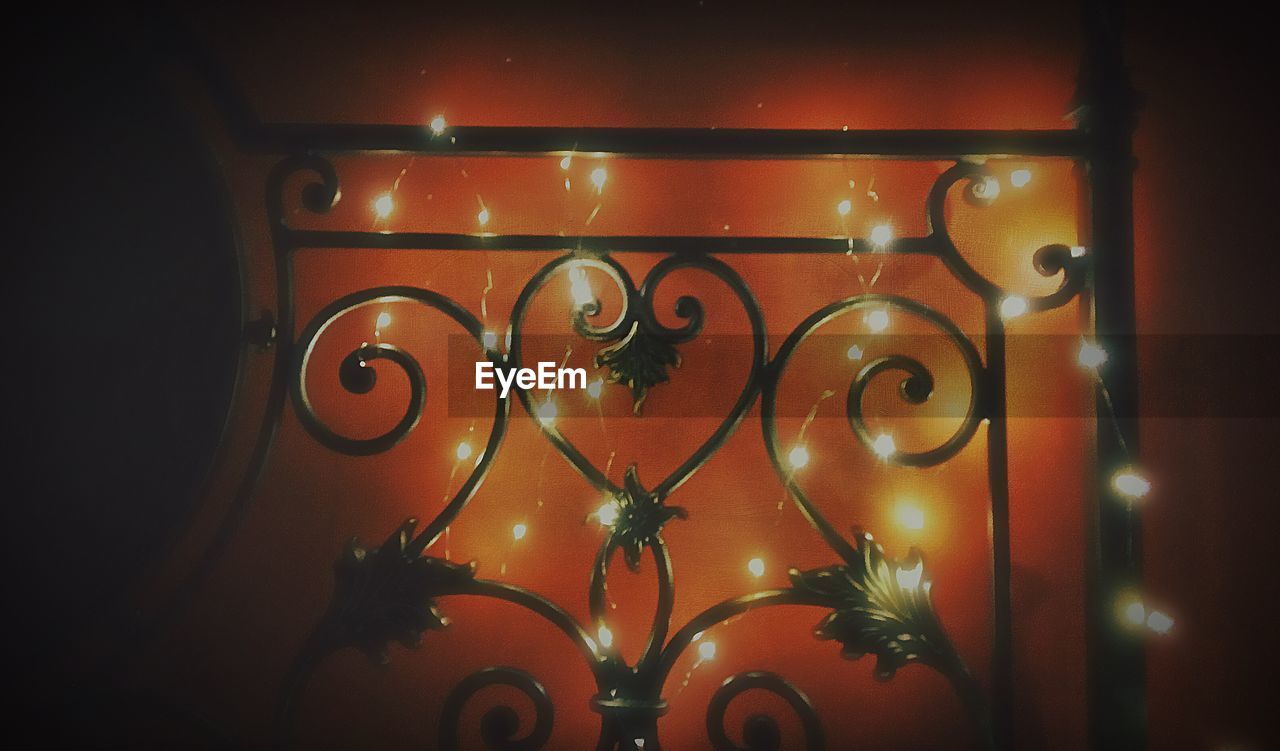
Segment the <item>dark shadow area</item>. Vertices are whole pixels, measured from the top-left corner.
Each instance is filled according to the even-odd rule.
[[[4,506],[7,561],[8,671],[18,701],[16,721],[44,742],[60,736],[107,738],[141,703],[111,692],[111,679],[79,659],[85,644],[113,644],[131,627],[121,596],[146,565],[154,563],[191,509],[221,433],[235,372],[239,319],[236,249],[219,179],[206,147],[165,82],[154,32],[129,11],[87,16],[70,13],[29,18],[11,29],[27,46],[5,65],[17,88],[10,93],[10,153],[23,167],[11,184],[22,197],[7,225],[18,230],[18,242],[8,246],[10,320],[9,459]]]

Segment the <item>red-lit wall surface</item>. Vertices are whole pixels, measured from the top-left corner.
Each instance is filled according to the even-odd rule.
[[[1073,93],[1080,41],[1075,8],[931,8],[923,18],[892,8],[753,12],[691,5],[651,12],[432,10],[236,13],[201,16],[208,41],[266,121],[421,123],[440,112],[453,124],[834,128],[1060,128]],[[139,683],[206,711],[245,737],[266,737],[283,672],[330,597],[333,561],[351,535],[375,545],[407,517],[431,518],[457,486],[454,447],[490,425],[446,404],[442,361],[452,329],[439,314],[395,305],[381,338],[413,350],[429,373],[423,423],[402,445],[372,458],[343,458],[316,443],[288,407],[254,506],[213,577],[137,673]],[[576,158],[566,172],[555,159],[392,157],[338,158],[343,198],[327,217],[291,213],[291,221],[319,227],[470,232],[482,204],[496,233],[866,236],[872,225],[889,222],[902,237],[924,235],[924,195],[947,163],[852,160],[725,162]],[[1014,343],[1009,365],[1017,741],[1024,747],[1078,748],[1086,741],[1083,559],[1090,434],[1088,383],[1063,349],[1057,359],[1020,354]],[[782,384],[783,444],[793,440],[808,408],[833,389],[807,433],[806,489],[837,528],[865,527],[895,556],[918,544],[928,556],[938,611],[962,654],[986,686],[991,649],[985,427],[958,456],[936,469],[887,468],[856,443],[839,411],[852,372],[847,364],[800,359]],[[1153,748],[1249,740],[1247,701],[1233,703],[1198,666],[1236,660],[1219,614],[1197,600],[1207,590],[1230,586],[1233,526],[1211,504],[1223,496],[1259,492],[1223,471],[1219,454],[1239,436],[1274,423],[1150,420],[1143,427],[1145,463],[1158,481],[1148,527],[1149,596],[1178,617],[1175,633],[1151,646],[1150,721]],[[545,684],[557,706],[553,748],[590,748],[598,728],[590,673],[555,629],[508,605],[455,597],[442,603],[454,624],[413,652],[394,647],[387,670],[348,650],[327,661],[302,695],[298,733],[303,742],[430,747],[443,697],[463,676],[490,663],[521,666]],[[778,608],[755,612],[710,630],[718,658],[701,666],[686,654],[664,691],[672,706],[659,731],[668,749],[703,748],[706,702],[724,677],[746,669],[775,669],[810,694],[836,747],[916,748],[967,745],[971,736],[959,702],[941,677],[922,667],[904,669],[887,685],[872,680],[870,660],[843,662],[836,645],[810,638],[820,609]],[[812,568],[836,561],[785,494],[766,457],[756,406],[727,445],[668,501],[691,512],[666,530],[676,576],[675,626],[717,601],[785,582],[787,567]],[[479,561],[479,574],[536,590],[588,623],[586,586],[601,528],[584,520],[601,502],[517,406],[497,463],[474,500],[430,554]],[[1140,328],[1144,332],[1199,333],[1273,326],[1218,310],[1207,317],[1189,312],[1196,250],[1211,239],[1182,202],[1203,194],[1178,146],[1187,135],[1177,84],[1158,70],[1165,49],[1140,34],[1133,50],[1137,84],[1149,97],[1138,136],[1137,248]],[[522,285],[553,254],[439,251],[302,250],[296,261],[297,317],[303,323],[341,294],[381,284],[412,284],[445,293],[501,332]],[[823,303],[868,290],[911,297],[940,309],[970,334],[982,331],[980,302],[931,258],[867,256],[740,257],[731,260],[760,301],[773,344]],[[1069,162],[997,162],[996,174],[1030,167],[1034,180],[985,209],[949,202],[951,233],[977,268],[1010,288],[1036,295],[1054,287],[1031,269],[1030,252],[1047,242],[1077,243],[1077,174]],[[625,388],[606,387],[607,417],[566,417],[563,432],[616,481],[633,462],[653,486],[714,430],[717,418],[629,417]],[[374,333],[375,306],[341,319],[319,342],[308,383],[321,416],[342,432],[365,436],[390,428],[404,407],[407,383],[389,367],[370,396],[347,395],[336,382],[337,362]],[[213,493],[170,563],[138,595],[143,608],[170,585],[210,539],[242,470],[271,369],[266,355],[249,368]],[[273,161],[238,155],[209,115],[244,236],[254,308],[275,304],[261,187]],[[746,377],[747,360],[700,355],[696,342],[683,346],[684,366],[649,395],[645,410],[662,416],[698,399],[705,415],[727,411]],[[940,390],[928,409],[906,412],[885,392],[877,403],[907,449],[925,445],[955,426],[945,410],[969,395],[952,359],[934,352]],[[654,571],[648,559],[637,576],[618,565],[609,579],[615,644],[634,660],[654,606]],[[679,294],[694,294],[706,305],[707,335],[748,333],[746,315],[722,283],[694,271],[669,279],[656,309],[665,316]],[[566,333],[568,282],[550,284],[532,307],[529,332]],[[1078,333],[1081,309],[1077,303],[1012,323],[1012,334]],[[730,713],[731,729],[752,709],[769,708],[793,735],[799,728],[785,707],[745,698]],[[1141,372],[1145,400],[1163,400],[1174,379],[1162,366]],[[907,498],[925,511],[922,531],[901,527],[894,510]],[[370,203],[394,184],[396,211],[378,222]],[[620,260],[637,279],[661,256],[629,253]],[[498,692],[471,705],[462,726],[474,728]],[[610,178],[598,195],[587,176],[602,164]],[[767,563],[763,578],[750,577],[744,563],[757,555]],[[823,332],[856,337],[856,319]],[[834,210],[844,197],[854,201],[848,220]],[[528,525],[525,539],[511,539],[515,523]]]

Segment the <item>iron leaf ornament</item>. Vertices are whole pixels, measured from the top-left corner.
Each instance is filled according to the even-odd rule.
[[[930,580],[926,577],[919,552],[914,548],[900,562],[887,558],[881,546],[867,533],[855,528],[855,553],[843,564],[807,571],[790,570],[789,574],[794,588],[816,595],[834,609],[813,629],[816,638],[841,642],[843,658],[855,660],[868,653],[876,655],[875,677],[883,682],[891,679],[898,669],[913,663],[921,663],[946,672],[958,659],[936,616],[930,597]]]
[[[665,505],[663,496],[647,491],[639,480],[636,464],[632,464],[626,469],[622,492],[615,495],[614,500],[618,513],[611,529],[610,541],[622,549],[628,567],[634,572],[638,572],[642,556],[646,547],[656,544],[660,540],[661,530],[666,523],[676,518],[684,520],[688,518],[688,512],[682,507]]]
[[[633,413],[639,415],[650,387],[669,381],[668,367],[680,367],[682,359],[675,346],[661,336],[643,328],[637,319],[622,339],[598,351],[594,358],[594,366],[609,368],[608,382],[625,384],[631,392],[633,400]]]
[[[365,549],[357,539],[352,539],[335,565],[335,589],[331,606],[332,623],[331,648],[356,647],[378,663],[388,663],[387,646],[394,640],[408,648],[418,647],[424,631],[443,629],[449,622],[436,605],[433,597],[474,581],[476,563],[456,564],[439,558],[425,557],[409,549],[418,520],[409,518],[379,548]]]

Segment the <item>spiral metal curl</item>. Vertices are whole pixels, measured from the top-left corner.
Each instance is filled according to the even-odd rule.
[[[763,386],[761,421],[766,447],[776,471],[806,517],[836,551],[847,557],[854,552],[841,534],[826,520],[783,463],[776,421],[777,390],[786,366],[797,348],[819,328],[840,316],[863,308],[896,309],[923,320],[940,330],[962,356],[970,387],[970,397],[965,416],[949,438],[937,446],[920,452],[895,451],[883,459],[896,465],[916,467],[932,466],[945,461],[962,449],[974,435],[986,412],[985,397],[987,375],[980,356],[970,339],[949,319],[931,308],[913,300],[891,295],[865,294],[834,302],[811,314],[792,331],[773,359]],[[925,402],[933,392],[934,378],[921,362],[904,355],[891,355],[874,360],[861,369],[851,384],[846,401],[846,416],[859,442],[869,450],[874,450],[875,441],[866,425],[862,407],[863,396],[870,382],[883,373],[897,371],[906,373],[898,391],[906,402],[919,405]]]
[[[317,341],[334,321],[358,308],[400,302],[417,302],[444,313],[460,325],[481,346],[482,326],[469,312],[447,297],[428,290],[405,286],[389,286],[364,290],[339,298],[320,311],[307,325],[299,338],[298,354],[293,373],[293,404],[305,428],[319,443],[346,455],[364,456],[385,452],[399,443],[416,427],[421,417],[425,401],[427,380],[416,358],[394,345],[385,343],[361,345],[346,355],[339,369],[340,382],[347,391],[357,394],[368,394],[377,384],[377,372],[371,363],[386,359],[400,368],[409,379],[410,395],[404,414],[394,427],[379,436],[366,439],[351,438],[337,433],[319,418],[309,396],[306,380],[307,369]]]
[[[984,163],[959,162],[941,174],[932,187],[926,201],[926,223],[930,236],[935,242],[938,255],[951,272],[968,288],[990,303],[1009,297],[1010,292],[991,281],[977,271],[959,251],[950,235],[946,220],[946,201],[952,187],[962,181],[969,181],[964,193],[967,200],[978,205],[989,205],[994,199],[983,188],[992,175]],[[1075,257],[1067,245],[1051,244],[1038,249],[1033,257],[1033,265],[1037,272],[1048,278],[1061,275],[1062,280],[1057,290],[1044,296],[1027,296],[1028,311],[1037,312],[1062,306],[1078,295],[1087,282],[1090,262],[1086,256]]]
[[[451,691],[444,703],[438,737],[438,747],[444,751],[454,751],[460,747],[460,721],[465,705],[480,692],[491,686],[502,685],[514,687],[532,702],[535,714],[534,727],[524,737],[517,737],[520,724],[519,713],[509,705],[501,704],[487,710],[481,720],[480,734],[486,748],[495,751],[537,751],[545,746],[551,735],[554,719],[554,707],[544,687],[527,672],[512,667],[498,666],[483,669],[468,676]]]
[[[825,738],[820,718],[807,696],[792,684],[777,674],[769,672],[747,672],[733,675],[726,679],[713,695],[707,709],[706,722],[708,735],[716,751],[779,751],[782,747],[782,734],[776,718],[762,714],[754,714],[747,718],[742,729],[743,744],[736,743],[726,734],[725,723],[728,706],[739,695],[752,690],[764,690],[779,696],[788,703],[800,718],[804,729],[804,748],[808,751],[820,751],[825,748]]]

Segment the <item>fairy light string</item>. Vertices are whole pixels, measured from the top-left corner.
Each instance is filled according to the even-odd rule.
[[[1083,337],[1076,362],[1090,373],[1100,395],[1101,417],[1112,427],[1124,458],[1123,466],[1114,471],[1107,486],[1117,502],[1125,503],[1129,513],[1152,492],[1152,484],[1134,464],[1104,372],[1109,357],[1104,349]],[[895,506],[892,511],[899,526],[914,533],[922,530],[926,523],[925,511],[917,499],[901,496],[889,464],[898,449],[893,433],[885,431],[872,438],[871,451],[880,459]],[[848,188],[847,197],[840,197],[835,203],[840,235],[846,239],[853,270],[863,294],[871,292],[884,274],[886,260],[881,255],[870,278],[864,275],[852,227],[858,183],[849,173],[850,164],[842,164]],[[1174,619],[1163,611],[1148,607],[1137,593],[1127,591],[1119,608],[1123,625],[1163,636],[1174,627]],[[825,389],[809,409],[786,456],[788,483],[813,460],[805,438],[823,403],[835,393]],[[604,192],[614,178],[602,159],[586,163],[585,181],[595,199],[582,224],[590,227],[602,210]],[[616,455],[603,409],[603,378],[589,382],[586,397],[594,403],[602,447],[608,454],[605,476],[609,476]],[[575,167],[585,161],[575,150],[558,158],[565,222],[571,219],[575,182]],[[482,453],[473,446],[475,420],[455,448],[454,460],[445,488],[445,503],[462,466],[469,461],[479,462]],[[410,158],[387,191],[373,199],[374,226],[387,221],[396,210],[396,195],[415,158]],[[495,288],[492,268],[485,271],[486,282],[479,298],[484,347],[497,350],[497,335],[489,326],[488,296]],[[696,635],[697,658],[681,680],[680,691],[687,687],[696,669],[718,657],[717,643]],[[550,390],[534,402],[534,418],[545,429],[554,429],[560,414]],[[878,220],[866,237],[873,254],[884,253],[894,242],[894,225]],[[1008,295],[997,302],[1001,317],[1010,321],[1032,311],[1031,302],[1019,295]],[[573,304],[580,306],[594,298],[583,269],[569,268]],[[863,319],[868,332],[874,335],[886,332],[893,321],[887,309],[871,309]],[[545,442],[537,474],[536,516],[544,507],[545,477],[550,445]],[[476,233],[487,235],[495,215],[477,192]],[[530,535],[529,519],[512,522],[509,552],[513,553]],[[1014,190],[1022,190],[1034,182],[1033,171],[1021,167],[1008,173],[1008,186]],[[752,555],[746,562],[747,575],[757,580],[770,570],[764,555]],[[616,510],[607,499],[592,515],[606,528],[616,519]],[[611,650],[616,635],[602,622],[596,633],[600,646]],[[374,331],[375,345],[392,322],[389,312],[384,310],[378,316]],[[982,188],[984,196],[993,200],[1001,193],[1001,181],[989,176]],[[850,362],[862,362],[866,352],[857,340],[844,353]],[[873,175],[862,194],[874,208],[880,202]],[[441,115],[430,122],[431,133],[441,137],[447,126]],[[444,528],[444,558],[450,558],[451,527]],[[611,610],[618,608],[605,582],[604,595]],[[780,523],[787,499],[778,502],[775,527]],[[560,367],[566,366],[574,350],[567,346]],[[1088,252],[1082,245],[1071,248],[1073,258]],[[501,576],[507,575],[508,563],[501,563]],[[460,170],[464,179],[470,179],[466,169]]]

